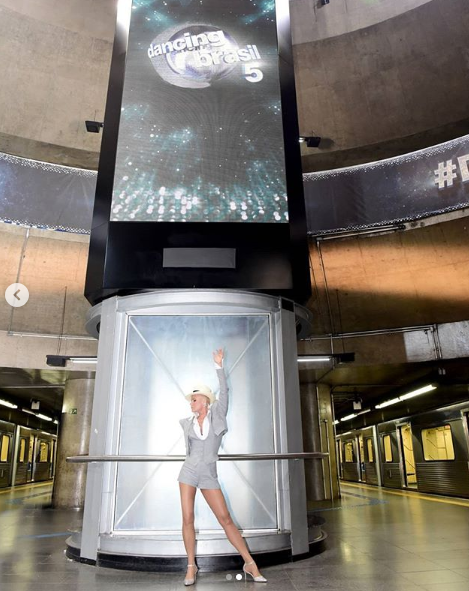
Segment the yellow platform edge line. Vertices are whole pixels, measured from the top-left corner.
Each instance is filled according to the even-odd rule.
[[[54,482],[50,481],[46,481],[48,482],[34,483],[30,483],[26,484],[18,485],[14,487],[10,487],[4,490],[0,490],[0,494],[6,494],[14,492],[20,492],[27,489],[32,488],[37,488],[43,486],[52,486]]]
[[[411,498],[416,498],[433,502],[448,504],[466,507],[469,507],[469,500],[467,501],[457,499],[441,498],[435,497],[431,495],[424,495],[417,492],[400,490],[398,491],[391,490],[380,487],[376,487],[365,484],[340,481],[340,486],[349,486],[355,488],[365,488],[369,490],[379,491],[385,494],[389,494],[399,496],[403,496]]]

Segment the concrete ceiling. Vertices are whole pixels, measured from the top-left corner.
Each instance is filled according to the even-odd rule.
[[[368,28],[398,16],[432,1],[432,0],[375,0],[333,0],[325,5],[319,0],[290,0],[293,44],[309,43],[343,35],[359,30]]]
[[[319,368],[312,367],[313,363],[300,366],[300,383],[320,383],[329,385],[333,396],[335,417],[339,419],[353,413],[353,400],[358,397],[362,400],[362,409],[373,409],[375,405],[428,384],[437,384],[437,389],[432,392],[386,408],[379,411],[373,411],[336,426],[339,432],[400,417],[468,399],[469,365],[466,359],[456,360],[438,360],[430,362],[393,364],[369,366],[357,366],[353,364],[341,364],[334,367],[324,365]]]
[[[318,150],[303,148],[303,171],[326,170],[406,153],[464,135],[469,128],[467,101],[469,74],[465,65],[469,42],[467,32],[469,17],[466,0],[335,0],[324,6],[319,0],[296,0],[291,2],[293,40],[295,44],[295,68],[301,135],[321,135],[323,141]],[[39,160],[87,168],[97,168],[101,135],[86,133],[84,119],[103,121],[118,0],[0,0],[0,74],[1,78],[0,151]]]
[[[9,368],[0,368],[0,398],[17,405],[21,408],[31,409],[31,401],[40,401],[40,409],[33,412],[38,412],[54,418],[59,418],[62,410],[63,394],[66,379],[69,373],[68,371]]]
[[[333,399],[335,417],[339,419],[354,412],[353,401],[359,398],[362,402],[362,409],[373,408],[376,404],[395,397],[427,384],[437,384],[437,390],[382,410],[360,415],[355,419],[340,423],[337,427],[338,432],[361,427],[462,401],[468,399],[469,365],[466,359],[458,359],[416,363],[407,363],[366,366],[344,363],[333,366],[323,363],[320,368],[315,363],[299,365],[300,383],[318,383],[330,386]],[[0,368],[0,398],[18,405],[19,409],[23,408],[30,409],[32,400],[40,402],[40,409],[35,411],[60,420],[62,410],[64,389],[67,378],[71,372],[67,370],[33,370],[13,368]],[[90,377],[86,372],[72,372],[76,375],[83,373],[83,377]],[[5,421],[5,407],[0,407]]]

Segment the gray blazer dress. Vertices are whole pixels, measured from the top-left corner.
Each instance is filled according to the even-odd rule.
[[[218,399],[211,405],[209,416],[210,428],[206,439],[202,440],[198,438],[194,431],[193,416],[180,420],[184,433],[186,452],[186,457],[178,477],[178,481],[202,489],[220,489],[215,461],[219,460],[218,452],[223,436],[228,430],[226,418],[228,407],[228,387],[224,370],[222,368],[216,370],[220,385],[220,393]]]

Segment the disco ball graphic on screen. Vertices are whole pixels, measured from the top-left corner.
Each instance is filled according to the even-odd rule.
[[[226,32],[216,27],[209,25],[197,24],[175,29],[170,29],[155,38],[148,49],[148,54],[155,70],[162,79],[171,84],[179,87],[196,89],[209,87],[215,82],[230,75],[239,63],[238,53],[239,47],[235,40]]]

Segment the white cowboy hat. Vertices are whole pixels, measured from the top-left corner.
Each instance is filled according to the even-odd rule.
[[[216,400],[215,396],[211,389],[206,385],[202,384],[198,384],[194,386],[194,387],[189,393],[185,395],[185,398],[190,401],[191,397],[196,394],[197,394],[203,395],[209,398],[211,405]]]

